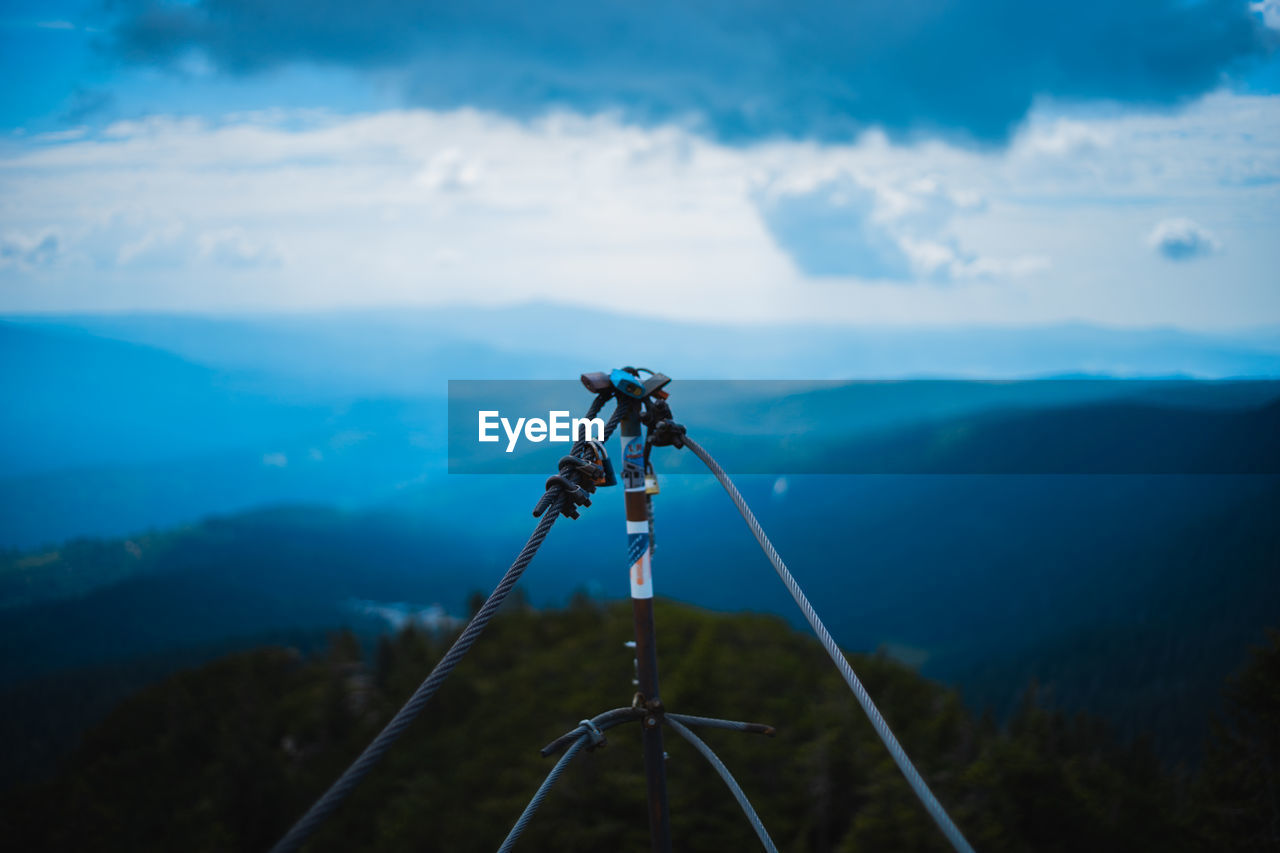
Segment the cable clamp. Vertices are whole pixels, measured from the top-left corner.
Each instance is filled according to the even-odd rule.
[[[645,400],[645,410],[641,418],[642,423],[651,428],[661,421],[673,419],[673,414],[670,405],[665,399],[652,398]]]
[[[576,455],[569,454],[561,457],[558,463],[559,472],[563,476],[577,475],[583,486],[588,492],[594,492],[597,483],[603,480],[605,472],[603,466]]]
[[[657,422],[650,430],[650,439],[653,446],[672,446],[683,449],[686,430],[684,426],[669,419],[665,419]]]
[[[590,743],[587,747],[588,751],[593,751],[597,748],[607,745],[607,738],[595,723],[590,719],[584,719],[579,722],[579,726],[586,729],[585,734],[590,738]]]
[[[533,511],[534,517],[539,517],[550,504],[554,489],[559,488],[566,501],[562,506],[560,513],[572,519],[580,518],[578,507],[586,507],[592,505],[587,492],[580,486],[560,475],[549,477],[545,484],[546,492]]]
[[[566,499],[560,513],[572,519],[580,518],[578,507],[587,507],[591,505],[589,495],[595,491],[598,482],[606,479],[606,468],[573,454],[569,454],[561,457],[558,463],[559,474],[549,477],[544,485],[545,491],[538,501],[533,511],[533,517],[540,517],[550,505],[558,489]]]

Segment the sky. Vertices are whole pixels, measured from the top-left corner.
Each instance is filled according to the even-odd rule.
[[[697,321],[931,325],[1087,323],[1224,332],[1280,325],[1280,0],[1144,0],[1042,4],[996,0],[588,3],[243,0],[0,2],[0,13],[0,279],[0,313],[159,311],[225,313],[362,307],[560,303]]]

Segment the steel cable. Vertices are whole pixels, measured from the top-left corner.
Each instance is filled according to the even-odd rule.
[[[913,764],[800,587],[784,563],[735,485],[717,462],[695,441],[684,434],[682,441],[707,467],[728,494],[808,622],[868,717],[873,727],[914,792],[954,849],[960,853],[973,853],[973,849],[932,792]]]
[[[572,731],[562,736],[541,751],[544,757],[563,747],[566,742],[570,745],[548,774],[509,832],[497,853],[510,853],[549,791],[573,758],[588,741],[594,740],[596,745],[603,745],[604,740],[602,732],[625,722],[639,719],[644,713],[632,708],[623,708],[609,711],[581,723]]]
[[[507,835],[497,853],[510,853],[516,842],[523,833],[531,819],[551,788],[577,753],[585,746],[588,740],[588,736],[585,732],[574,740],[553,767]]]
[[[408,700],[357,758],[272,849],[272,853],[293,853],[340,804],[412,723],[467,652],[491,620],[536,554],[565,505],[565,495],[557,490],[548,500],[539,502],[546,509],[522,550],[480,609],[470,620],[461,634]],[[604,429],[606,441],[621,419],[621,410],[616,410]],[[588,410],[587,417],[594,417],[608,398],[600,394]]]
[[[667,715],[665,723],[684,738],[709,762],[729,788],[767,852],[777,853],[777,850],[761,821],[743,791],[727,768],[714,752],[695,734],[671,715]]]

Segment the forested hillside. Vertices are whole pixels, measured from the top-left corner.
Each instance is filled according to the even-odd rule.
[[[5,836],[20,850],[261,850],[270,845],[385,722],[443,651],[448,635],[410,628],[362,651],[352,635],[336,635],[327,653],[312,657],[281,647],[259,649],[178,674],[126,701],[88,735],[58,779],[11,793],[4,804]],[[1040,708],[1033,689],[1006,729],[966,709],[961,697],[880,656],[853,655],[854,665],[935,791],[979,850],[1226,850],[1235,834],[1242,849],[1258,849],[1263,785],[1275,783],[1252,758],[1277,755],[1274,735],[1256,721],[1260,713],[1276,720],[1277,646],[1236,685],[1231,725],[1220,730],[1205,778],[1168,776],[1143,742],[1120,747],[1096,718],[1066,716]],[[494,850],[551,764],[536,751],[585,716],[630,702],[630,606],[601,607],[580,596],[566,610],[538,612],[519,602],[510,605],[395,750],[316,837],[308,850]],[[790,851],[943,850],[944,845],[818,646],[774,617],[715,615],[666,601],[658,604],[665,704],[674,711],[767,722],[779,729],[775,738],[711,731],[704,734],[747,791],[781,849]],[[611,731],[607,747],[579,758],[550,797],[518,849],[580,851],[645,847],[644,790],[637,731],[626,727]],[[686,743],[668,742],[673,825],[678,850],[750,850],[757,844],[725,788]]]

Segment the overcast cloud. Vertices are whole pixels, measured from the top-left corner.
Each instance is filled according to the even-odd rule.
[[[439,2],[298,0],[10,0],[0,21],[0,97],[0,311],[207,310],[313,310],[333,307],[551,302],[710,321],[940,324],[1082,322],[1217,330],[1279,323],[1280,77],[1275,0],[1143,0],[1050,4],[989,0],[732,3]]]
[[[904,147],[872,133],[847,146],[780,143],[748,147],[725,146],[677,128],[642,129],[607,118],[556,115],[529,125],[479,112],[390,111],[364,116],[265,114],[220,121],[161,118],[118,124],[83,136],[23,146],[0,159],[0,195],[5,199],[0,294],[5,310],[324,308],[344,305],[510,303],[545,299],[609,309],[634,300],[642,313],[710,320],[932,323],[1093,321],[1113,324],[1227,328],[1280,320],[1274,229],[1280,210],[1280,111],[1272,98],[1217,95],[1178,115],[1092,118],[1035,113],[1006,150],[978,151],[934,141]],[[1171,249],[1152,242],[1156,224],[1187,219],[1204,238],[1188,238],[1176,228],[1156,229],[1164,243],[1200,239],[1230,250]],[[1180,250],[1198,254],[1194,264],[1168,262]]]
[[[1276,33],[1264,23],[1272,10],[1240,0],[1078,0],[1069,4],[998,0],[881,0],[744,3],[721,0],[663,0],[647,3],[551,0],[537,3],[307,0],[115,0],[109,20],[108,49],[126,62],[251,75],[294,63],[360,69],[393,81],[412,103],[434,108],[475,107],[524,118],[564,108],[589,114],[611,111],[644,126],[679,121],[731,144],[773,138],[849,141],[867,127],[882,127],[892,136],[934,134],[986,143],[1005,141],[1037,99],[1135,104],[1146,107],[1181,104],[1247,72],[1276,48]]]

